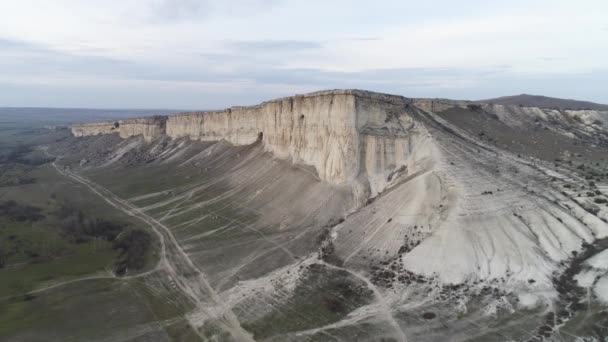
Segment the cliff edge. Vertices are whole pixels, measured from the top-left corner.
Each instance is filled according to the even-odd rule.
[[[190,112],[171,115],[71,125],[72,134],[77,137],[101,134],[118,134],[123,138],[142,135],[147,142],[163,136],[204,141],[217,141],[224,140],[235,145],[246,145],[261,141],[265,149],[279,158],[290,160],[294,163],[313,166],[319,178],[337,185],[355,185],[356,192],[363,197],[374,196],[385,188],[399,171],[408,168],[410,145],[415,142],[417,128],[410,115],[412,100],[404,97],[357,90],[330,90],[270,100],[254,106],[233,107],[220,111]]]

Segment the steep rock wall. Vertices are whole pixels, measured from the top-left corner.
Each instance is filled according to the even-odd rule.
[[[142,135],[146,141],[150,141],[157,137],[164,135],[165,131],[167,116],[151,116],[153,117],[127,119],[123,120],[109,121],[105,121],[90,123],[75,124],[70,127],[73,135],[77,137],[88,136],[102,134],[111,134],[118,133],[123,138],[134,136]]]
[[[210,112],[185,113],[169,117],[167,123],[167,135],[173,138],[186,136],[203,141],[214,141],[223,139],[237,145],[250,144],[261,138],[266,149],[280,158],[289,158],[295,163],[315,166],[320,178],[338,184],[343,184],[354,180],[359,172],[359,134],[363,127],[384,122],[391,110],[396,113],[408,103],[406,98],[352,90],[320,92],[278,99],[249,107],[234,107],[224,111]]]
[[[76,137],[88,136],[102,134],[108,134],[117,133],[120,131],[116,125],[119,121],[102,121],[100,122],[76,124],[70,127],[72,134]]]
[[[127,138],[133,136],[142,135],[146,141],[150,141],[165,134],[167,117],[165,116],[153,116],[155,117],[139,118],[120,120],[119,133],[122,138]]]
[[[356,90],[333,90],[282,98],[247,107],[234,107],[221,111],[182,113],[165,117],[136,118],[118,121],[118,128],[113,122],[73,125],[72,132],[77,136],[114,133],[118,132],[123,139],[141,134],[148,141],[165,134],[172,138],[187,137],[194,140],[209,141],[225,140],[235,145],[247,145],[261,139],[266,150],[283,159],[290,159],[293,163],[313,166],[321,179],[337,185],[347,185],[355,188],[357,194],[362,198],[376,195],[392,182],[396,173],[407,172],[406,164],[411,150],[412,138],[409,131],[415,132],[414,122],[408,113],[411,109],[412,100],[402,97]]]

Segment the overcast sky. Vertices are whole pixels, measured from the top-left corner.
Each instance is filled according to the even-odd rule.
[[[271,98],[330,88],[359,88],[416,97],[435,97],[474,99],[528,93],[608,103],[608,0],[577,0],[498,1],[312,0],[122,0],[89,1],[74,0],[0,0],[0,106],[44,106],[67,107],[211,109],[254,103]]]

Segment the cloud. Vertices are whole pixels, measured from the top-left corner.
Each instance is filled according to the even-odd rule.
[[[330,1],[243,0],[227,1],[200,0],[131,0],[102,2],[23,0],[0,2],[0,80],[6,88],[10,83],[24,93],[17,96],[44,106],[40,92],[55,85],[69,94],[69,89],[101,106],[103,97],[94,97],[96,88],[110,98],[113,84],[115,97],[129,106],[145,98],[128,96],[135,91],[154,93],[154,101],[186,102],[195,107],[217,106],[221,99],[233,98],[224,105],[286,95],[298,91],[332,88],[361,88],[413,96],[427,96],[480,98],[523,92],[546,93],[576,92],[591,100],[608,101],[599,91],[606,82],[608,51],[604,35],[606,5],[601,2],[572,5],[566,0],[540,1],[532,5],[523,0],[514,0],[507,6],[463,0],[477,6],[466,6],[447,1],[431,4],[388,0],[381,6],[369,2],[340,0]],[[578,58],[561,58],[565,52]],[[179,97],[180,90],[189,96]],[[14,101],[5,95],[3,101]]]
[[[355,71],[335,71],[316,68],[293,68],[280,63],[261,63],[267,58],[261,58],[258,64],[247,52],[256,51],[263,45],[279,54],[285,46],[298,46],[305,50],[314,49],[317,45],[300,42],[256,42],[251,44],[231,43],[233,49],[222,53],[201,54],[197,64],[137,62],[129,60],[67,53],[38,44],[4,39],[0,43],[3,53],[0,57],[0,79],[3,89],[14,89],[0,96],[0,105],[70,105],[66,101],[75,101],[74,106],[125,107],[221,108],[236,104],[253,104],[265,99],[321,89],[344,88],[358,88],[417,97],[483,98],[522,92],[575,97],[602,102],[607,100],[596,85],[608,82],[608,70],[585,74],[526,75],[525,79],[509,65],[497,65],[485,67],[448,67],[380,68]],[[40,103],[35,101],[49,101],[50,97],[41,95],[45,91],[54,94],[63,94],[61,99]],[[230,68],[212,68],[221,63],[234,65]],[[150,98],[145,100],[145,92],[150,93]],[[70,96],[70,90],[79,97]],[[15,103],[20,98],[25,102]]]
[[[339,42],[339,40],[346,41],[352,41],[356,42],[359,41],[363,42],[368,41],[379,41],[383,39],[379,37],[353,37],[351,38],[347,38],[337,39]]]
[[[148,13],[149,19],[153,22],[171,22],[204,17],[206,15],[213,9],[212,3],[210,1],[200,0],[163,0],[152,2],[147,4],[148,8]]]
[[[0,39],[0,49],[24,49],[24,48],[28,49],[32,47],[31,45],[24,42],[16,41],[14,40]]]
[[[540,57],[541,60],[546,62],[563,61],[567,60],[567,58],[565,57],[555,56],[551,56],[549,57]]]
[[[77,74],[83,74],[96,75],[94,74],[120,75],[121,71],[134,69],[138,64],[130,61],[96,56],[69,54],[65,52],[54,50],[43,45],[20,41],[10,40],[0,40],[0,49],[4,50],[0,57],[0,79],[12,76],[19,77],[25,77],[32,76],[42,78],[47,77],[50,75],[61,76]]]
[[[234,0],[223,2],[208,0],[159,0],[155,1],[146,1],[148,16],[152,22],[170,23],[173,22],[197,20],[204,19],[210,16],[227,14],[232,15],[247,15],[260,10],[267,10],[279,3],[279,0]]]
[[[272,53],[278,51],[291,51],[307,49],[317,49],[323,47],[322,42],[312,41],[284,40],[252,40],[248,41],[242,40],[244,41],[238,41],[230,42],[228,46],[235,49],[248,51],[267,52]]]

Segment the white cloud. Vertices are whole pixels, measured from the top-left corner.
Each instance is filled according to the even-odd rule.
[[[432,84],[442,89],[468,88],[473,95],[481,81],[475,70],[495,70],[482,80],[506,76],[521,79],[523,89],[529,77],[584,74],[608,70],[608,39],[605,22],[608,3],[597,0],[571,2],[564,0],[531,2],[520,0],[500,4],[470,0],[456,3],[451,1],[354,1],[237,0],[233,1],[193,0],[134,0],[92,1],[58,0],[51,2],[39,0],[0,1],[0,39],[24,44],[27,48],[6,50],[0,58],[0,72],[6,82],[11,78],[47,83],[75,76],[94,82],[143,82],[147,80],[151,86],[160,87],[166,82],[194,82],[200,86],[206,82],[229,94],[231,88],[250,89],[240,81],[246,79],[257,87],[279,92],[284,89],[348,85],[399,87],[408,82],[427,89],[423,84]],[[417,74],[415,82],[397,80],[384,73],[384,79],[368,78],[378,70],[417,70],[432,69],[426,76]],[[440,74],[440,70],[463,70],[457,76]],[[308,76],[296,70],[312,69]],[[351,75],[364,76],[355,82]]]

